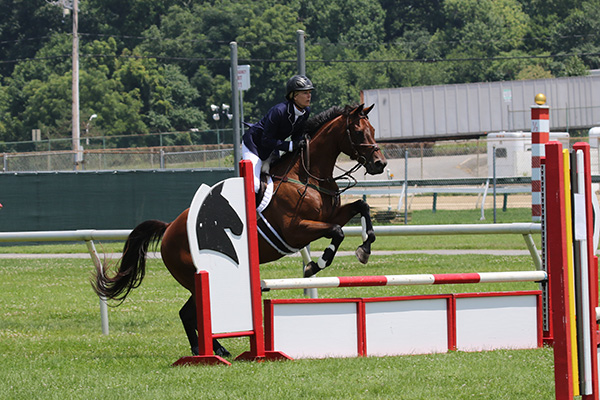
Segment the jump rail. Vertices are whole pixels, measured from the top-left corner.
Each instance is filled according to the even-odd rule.
[[[531,235],[541,233],[541,223],[506,223],[502,224],[458,224],[436,225],[402,225],[374,226],[375,235],[384,236],[408,236],[431,235],[448,235],[489,234],[521,234],[532,257],[534,263],[537,270],[543,270],[541,258]],[[357,226],[351,227],[344,227],[343,231],[346,236],[362,236],[362,228]]]
[[[90,229],[86,230],[44,231],[22,232],[0,232],[0,242],[31,242],[54,241],[81,241],[85,242],[92,261],[97,268],[102,268],[102,262],[93,242],[95,240],[126,240],[132,230],[95,230]],[[105,336],[109,334],[109,329],[108,312],[106,299],[100,297],[99,301],[102,332]]]
[[[290,279],[269,279],[261,280],[262,291],[282,289],[299,289],[322,288],[349,287],[380,286],[434,285],[439,284],[457,284],[513,282],[541,282],[547,280],[547,273],[543,271],[514,271],[508,272],[465,273],[453,274],[424,274],[402,275],[364,276],[330,277],[322,277]]]
[[[0,242],[27,242],[50,241],[79,241],[102,240],[126,240],[132,230],[101,230],[88,229],[84,230],[45,231],[17,232],[0,232]]]
[[[469,234],[517,234],[528,235],[541,233],[541,223],[506,223],[502,224],[458,224],[436,225],[402,225],[374,226],[376,235],[387,236],[402,235],[406,236],[425,235],[446,235]],[[0,242],[57,241],[118,240],[125,240],[130,233],[130,229],[116,230],[102,230],[87,229],[83,230],[45,231],[19,232],[0,232]],[[360,226],[343,227],[343,231],[346,236],[360,236],[362,231]]]

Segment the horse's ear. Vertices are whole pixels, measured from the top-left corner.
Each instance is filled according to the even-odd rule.
[[[351,115],[360,115],[363,110],[364,106],[364,102],[363,104],[361,104],[353,110],[352,109]]]
[[[373,103],[371,106],[363,109],[363,112],[365,116],[368,115],[369,112],[373,109],[374,105]]]

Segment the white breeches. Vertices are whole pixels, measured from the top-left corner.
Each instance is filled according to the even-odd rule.
[[[263,162],[257,155],[253,153],[246,147],[244,143],[242,143],[242,159],[251,161],[253,167],[254,183],[254,189],[255,193],[258,193],[260,186],[260,178]]]

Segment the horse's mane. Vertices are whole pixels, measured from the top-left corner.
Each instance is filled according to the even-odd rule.
[[[316,115],[310,117],[306,122],[303,128],[303,134],[311,138],[326,124],[341,115],[349,115],[350,112],[358,106],[356,105],[347,105],[343,107],[339,106],[334,106]],[[284,162],[287,163],[290,157],[293,157],[295,153],[288,153],[279,158],[278,158],[272,162],[271,168]]]
[[[304,129],[305,133],[309,136],[313,136],[320,128],[328,122],[336,118],[341,115],[346,115],[357,106],[347,105],[343,107],[338,106],[334,106],[316,115],[309,118],[306,122]]]

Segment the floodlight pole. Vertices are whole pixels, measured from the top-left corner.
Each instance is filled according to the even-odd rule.
[[[241,148],[240,127],[241,123],[240,119],[239,92],[237,78],[238,60],[237,43],[233,40],[230,44],[231,70],[230,74],[232,97],[232,102],[231,107],[233,115],[233,142],[234,168],[235,176],[239,176],[239,162],[241,159]]]
[[[302,30],[297,30],[297,69],[299,75],[306,75],[306,67],[305,62],[306,64],[305,51],[305,32]]]

